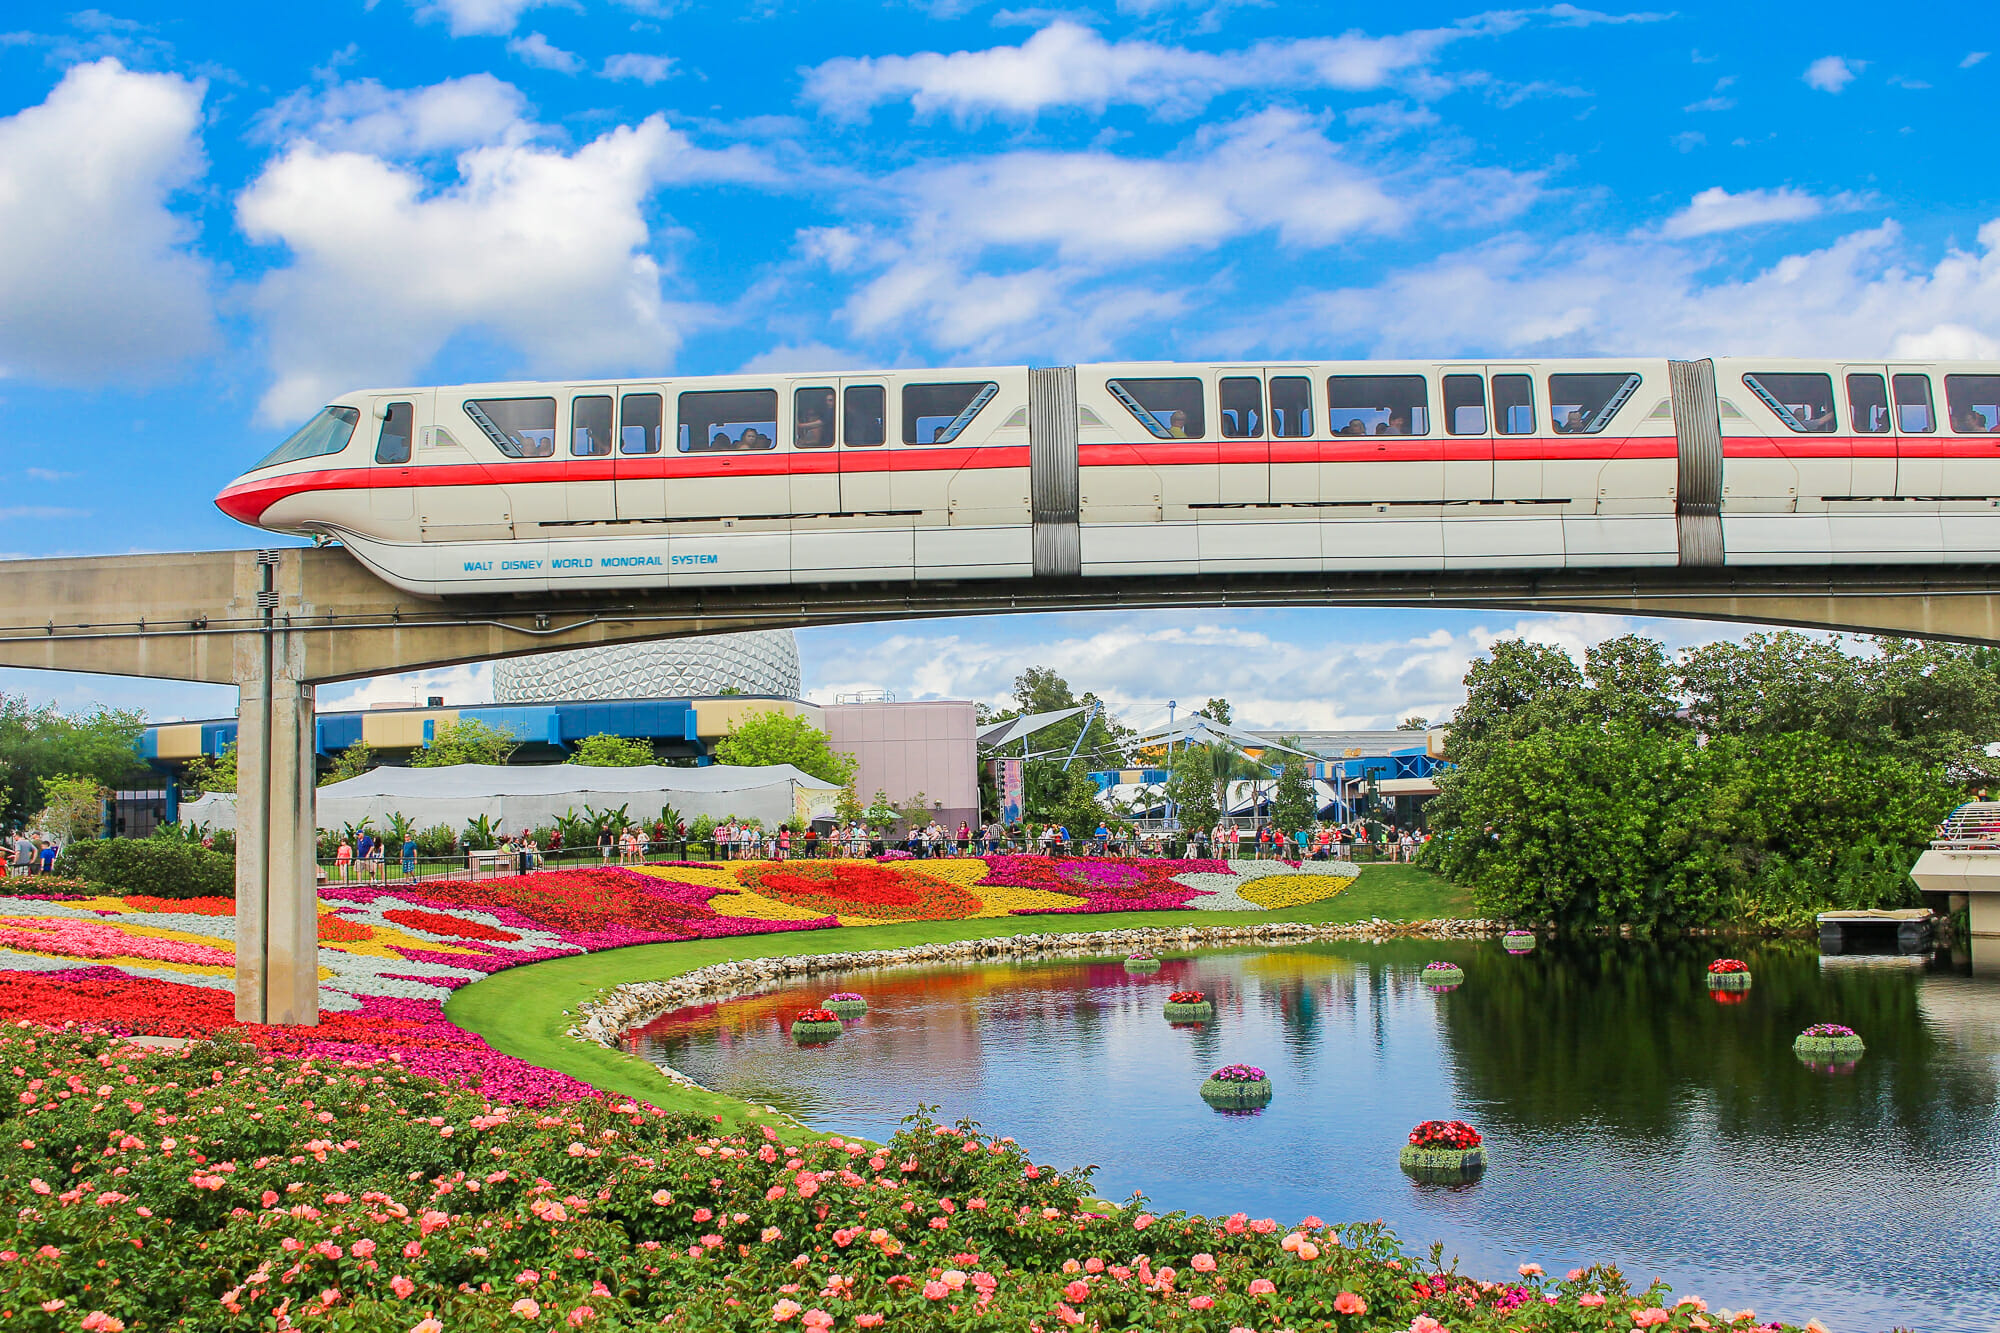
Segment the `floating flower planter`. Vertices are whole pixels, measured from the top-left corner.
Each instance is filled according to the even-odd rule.
[[[1236,1064],[1217,1069],[1200,1087],[1200,1094],[1207,1103],[1222,1109],[1262,1108],[1272,1097],[1272,1088],[1265,1071],[1258,1067]]]
[[[1532,951],[1536,946],[1537,940],[1533,933],[1526,931],[1507,931],[1502,938],[1503,945],[1508,952],[1518,954]]]
[[[1159,970],[1162,965],[1160,959],[1148,952],[1141,951],[1129,954],[1123,963],[1128,972],[1150,973]]]
[[[1815,1069],[1830,1069],[1838,1072],[1851,1067],[1865,1052],[1865,1043],[1852,1029],[1840,1024],[1822,1023],[1806,1028],[1794,1042],[1793,1051],[1799,1059]]]
[[[858,993],[840,992],[828,996],[823,1002],[823,1008],[842,1020],[857,1017],[867,1012],[868,1006],[866,999]]]
[[[1467,1123],[1454,1121],[1425,1121],[1412,1130],[1400,1155],[1400,1166],[1406,1172],[1420,1179],[1439,1181],[1465,1181],[1476,1177],[1484,1170],[1487,1160],[1481,1134]]]
[[[1214,1018],[1214,1007],[1202,991],[1179,991],[1171,994],[1164,1006],[1164,1015],[1169,1021],[1177,1023],[1206,1023]]]
[[[1438,990],[1454,989],[1464,983],[1464,971],[1457,965],[1441,961],[1434,961],[1427,964],[1422,973],[1422,977],[1424,984]]]
[[[1715,959],[1707,968],[1706,985],[1712,991],[1746,991],[1752,986],[1752,975],[1748,965],[1740,959]]]
[[[1710,989],[1709,998],[1719,1005],[1726,1006],[1740,1005],[1746,1002],[1749,997],[1746,990],[1740,990]]]
[[[839,1036],[843,1030],[839,1017],[826,1007],[800,1011],[795,1017],[791,1026],[791,1034],[795,1042],[801,1045],[824,1044]]]

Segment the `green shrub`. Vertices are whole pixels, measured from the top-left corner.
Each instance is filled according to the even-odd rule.
[[[233,895],[235,890],[234,857],[202,848],[199,844],[169,839],[114,839],[73,843],[58,861],[57,873],[81,879],[116,895],[138,894],[177,899]]]
[[[435,825],[419,831],[416,836],[417,854],[426,859],[446,859],[455,855],[457,847],[457,833],[446,825]]]

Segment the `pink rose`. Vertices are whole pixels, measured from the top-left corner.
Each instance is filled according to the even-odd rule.
[[[922,1289],[922,1293],[925,1298],[933,1301],[943,1299],[950,1294],[950,1288],[940,1281],[932,1280],[926,1282]]]
[[[1256,1278],[1249,1285],[1249,1293],[1254,1296],[1270,1295],[1275,1293],[1276,1289],[1275,1284],[1266,1278]]]
[[[1366,1313],[1368,1307],[1366,1301],[1355,1293],[1342,1291],[1334,1299],[1334,1309],[1341,1314],[1357,1315]]]
[[[772,1311],[772,1317],[775,1321],[784,1322],[799,1314],[803,1307],[798,1303],[788,1298],[782,1298],[774,1304]]]
[[[1578,1304],[1587,1307],[1596,1307],[1603,1306],[1606,1302],[1606,1297],[1597,1293],[1587,1293],[1578,1297]]]
[[[1067,1284],[1063,1289],[1064,1295],[1068,1301],[1080,1304],[1086,1300],[1090,1293],[1089,1285],[1083,1279],[1077,1279]]]
[[[1214,1304],[1213,1298],[1205,1295],[1201,1295],[1190,1298],[1188,1305],[1191,1310],[1206,1310]]]
[[[1204,1252],[1194,1255],[1190,1262],[1190,1266],[1196,1271],[1205,1273],[1214,1272],[1217,1266],[1212,1254]]]

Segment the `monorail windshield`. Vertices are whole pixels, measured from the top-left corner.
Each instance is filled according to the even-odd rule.
[[[256,465],[259,469],[313,457],[339,453],[347,446],[358,423],[359,411],[352,407],[330,406],[324,408]]]

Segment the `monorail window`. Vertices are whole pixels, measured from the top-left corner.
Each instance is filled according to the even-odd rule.
[[[777,392],[772,389],[703,391],[682,392],[679,396],[679,427],[678,448],[680,452],[750,451],[776,448]]]
[[[886,440],[886,388],[880,385],[847,386],[843,394],[843,442],[850,447],[871,447],[883,445]]]
[[[1425,435],[1429,434],[1427,382],[1422,375],[1393,375],[1385,376],[1337,376],[1327,379],[1328,429],[1337,435]]]
[[[1488,426],[1484,380],[1480,375],[1445,375],[1443,382],[1444,406],[1447,433],[1454,435],[1479,435],[1487,433]]]
[[[1531,377],[1524,374],[1499,374],[1492,377],[1493,397],[1498,433],[1510,435],[1532,434],[1535,429],[1535,413]]]
[[[1251,438],[1263,435],[1262,383],[1260,378],[1253,376],[1230,376],[1219,380],[1219,410],[1220,432],[1224,438]]]
[[[413,431],[413,405],[408,402],[393,402],[388,405],[378,437],[375,459],[376,463],[403,464],[410,462]]]
[[[829,387],[798,388],[795,392],[794,421],[794,443],[796,448],[811,449],[824,448],[834,444],[835,391]]]
[[[659,394],[628,394],[623,396],[620,406],[620,452],[627,455],[646,455],[659,453],[662,448],[663,422],[663,397]]]
[[[1743,375],[1743,382],[1790,430],[1800,433],[1829,433],[1835,431],[1832,379],[1826,374],[1760,372]]]
[[[467,400],[464,405],[465,412],[503,455],[515,458],[547,458],[555,453],[556,399],[542,398]]]
[[[1884,375],[1868,373],[1852,373],[1846,376],[1851,429],[1858,433],[1881,434],[1890,432],[1891,422],[1887,387]]]
[[[1191,378],[1151,378],[1112,380],[1107,382],[1107,389],[1156,438],[1203,438],[1205,431],[1203,381]]]
[[[905,444],[942,444],[956,439],[997,392],[997,384],[992,382],[906,384],[902,391],[902,439]]]
[[[608,394],[574,397],[572,405],[572,457],[609,457],[613,451],[613,400]]]
[[[1305,438],[1313,435],[1311,380],[1303,376],[1275,376],[1269,382],[1271,425],[1272,436],[1279,438]]]
[[[308,458],[339,453],[346,448],[358,423],[359,410],[351,407],[338,406],[324,408],[256,465],[259,469]]]
[[[1953,429],[1962,434],[1987,434],[2000,433],[2000,375],[1946,375],[1945,382]]]
[[[1642,384],[1642,377],[1635,373],[1610,372],[1581,374],[1553,374],[1548,378],[1552,425],[1557,433],[1600,433]],[[1647,419],[1672,419],[1671,402],[1663,398]]]
[[[1897,426],[1900,433],[1932,433],[1936,428],[1930,383],[1926,374],[1894,374],[1892,380],[1896,409]]]

